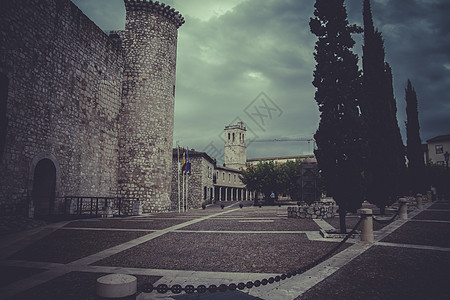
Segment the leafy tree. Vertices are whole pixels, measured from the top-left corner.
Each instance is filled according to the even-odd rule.
[[[294,198],[299,195],[300,186],[298,182],[299,176],[298,168],[299,162],[289,161],[283,164],[276,165],[272,161],[268,162],[260,162],[255,166],[247,165],[246,169],[241,171],[240,178],[249,190],[264,194],[266,203],[273,204],[269,196],[273,192],[276,194],[285,193],[290,195]]]
[[[288,161],[285,163],[276,166],[278,177],[278,181],[281,193],[289,194],[292,200],[298,200],[301,195],[301,186],[299,181],[300,175],[299,170],[300,160],[294,161]]]
[[[310,21],[311,32],[318,37],[315,48],[314,56],[317,63],[314,73],[313,85],[317,88],[315,95],[315,99],[318,104],[321,115],[319,127],[314,137],[318,148],[315,153],[327,191],[335,200],[339,206],[340,226],[342,234],[346,232],[345,216],[347,212],[354,212],[361,207],[363,199],[363,158],[366,148],[362,138],[363,134],[363,124],[358,105],[361,97],[361,73],[358,68],[358,57],[351,50],[355,43],[351,34],[362,31],[357,27],[349,25],[343,0],[328,1],[324,0],[316,0],[314,16]]]
[[[363,99],[360,104],[367,131],[367,138],[369,149],[365,170],[365,174],[367,186],[367,199],[378,206],[384,215],[385,206],[395,201],[401,186],[400,182],[405,166],[403,145],[396,115],[397,109],[393,92],[391,67],[385,61],[385,52],[381,33],[374,28],[370,4],[370,0],[364,0],[364,7],[363,11],[364,25],[363,66]]]
[[[425,166],[422,146],[419,129],[420,130],[418,115],[418,102],[416,93],[409,79],[408,78],[407,87],[405,90],[406,109],[407,119],[406,123],[407,141],[408,174],[408,188],[415,193],[423,191],[425,187],[423,179],[424,170]]]
[[[255,166],[247,165],[247,169],[241,171],[240,180],[246,185],[249,190],[264,194],[264,196],[267,202],[270,200],[269,195],[273,192],[277,194],[280,190],[279,180],[277,175],[275,165],[272,160],[268,162],[260,162]]]

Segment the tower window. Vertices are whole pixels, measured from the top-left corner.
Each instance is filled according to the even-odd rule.
[[[228,140],[230,140],[230,133],[228,133]]]
[[[234,143],[235,139],[235,133],[233,133],[232,138],[233,136],[232,140]]]

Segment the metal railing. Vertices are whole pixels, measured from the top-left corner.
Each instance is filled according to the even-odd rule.
[[[122,216],[133,215],[133,206],[140,199],[136,198],[110,197],[97,197],[75,196],[65,196],[64,199],[64,214],[81,215],[93,215],[97,216],[101,215]]]

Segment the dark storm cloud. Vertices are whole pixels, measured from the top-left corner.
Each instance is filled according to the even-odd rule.
[[[315,37],[309,31],[309,19],[313,13],[315,1],[281,0],[182,0],[171,0],[165,2],[181,12],[187,21],[179,30],[174,142],[182,139],[182,144],[202,151],[210,142],[215,141],[216,146],[223,149],[223,143],[218,136],[222,133],[224,127],[237,118],[243,119],[259,138],[310,137],[318,127],[319,115],[311,82],[315,63],[313,56]],[[382,33],[385,43],[386,58],[393,70],[395,95],[397,101],[399,125],[405,138],[405,89],[407,79],[411,79],[418,96],[422,141],[438,135],[450,133],[449,111],[450,61],[450,0],[371,0],[374,24]],[[75,0],[76,4],[104,30],[124,28],[124,6],[122,0]],[[262,130],[244,111],[263,90],[282,110],[282,115],[267,121]],[[307,143],[255,143],[249,146],[249,157],[288,155],[306,153],[310,151]],[[362,24],[362,0],[346,0],[346,4],[350,23]],[[361,57],[362,35],[356,35],[354,51]]]
[[[188,137],[191,130],[200,131],[202,126],[209,128],[201,132],[210,134],[209,139],[214,140],[234,118],[239,117],[250,126],[258,128],[242,111],[261,91],[265,92],[283,108],[283,115],[269,124],[264,129],[256,133],[260,136],[269,136],[274,138],[303,135],[302,129],[310,136],[315,129],[317,117],[317,113],[311,113],[311,109],[316,110],[312,95],[313,91],[311,83],[314,63],[312,53],[314,41],[307,28],[312,7],[303,2],[293,1],[248,1],[242,3],[226,14],[203,21],[196,19],[191,19],[180,32],[179,57],[176,112],[195,102],[210,122],[210,126],[193,123],[187,116],[176,119],[176,132]],[[191,72],[191,77],[185,82],[179,81],[183,72]],[[285,147],[284,155],[292,155],[292,150]],[[185,92],[189,93],[189,100],[182,96]],[[203,135],[203,142],[210,142]],[[269,148],[266,155],[271,155]],[[182,56],[184,50],[189,52]],[[187,127],[180,124],[190,124]],[[202,147],[200,138],[198,142]],[[180,131],[178,126],[183,127]]]
[[[421,132],[422,142],[437,135],[450,133],[450,112],[448,91],[450,87],[450,21],[448,17],[450,13],[450,3],[444,0],[438,1],[425,0],[419,1],[392,1],[372,1],[372,9],[375,25],[382,32],[385,42],[386,57],[393,70],[395,90],[398,106],[398,114],[399,124],[405,138],[405,129],[404,122],[406,117],[405,108],[405,90],[407,79],[411,80],[417,93],[419,104],[419,116],[421,123]]]

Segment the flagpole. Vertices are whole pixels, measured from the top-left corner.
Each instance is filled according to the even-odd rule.
[[[181,205],[180,184],[180,169],[181,171],[180,164],[180,158],[179,147],[177,143],[177,171],[178,169],[177,176],[177,181],[178,195],[177,193],[178,199],[178,208],[180,214],[181,212]]]
[[[185,171],[182,171],[182,210],[184,213],[185,209]]]
[[[186,210],[188,210],[188,182],[190,170],[189,157],[189,148],[187,148],[186,161],[186,166],[185,171],[186,169]]]
[[[187,171],[186,176],[186,210],[188,210],[188,182],[189,174]]]

